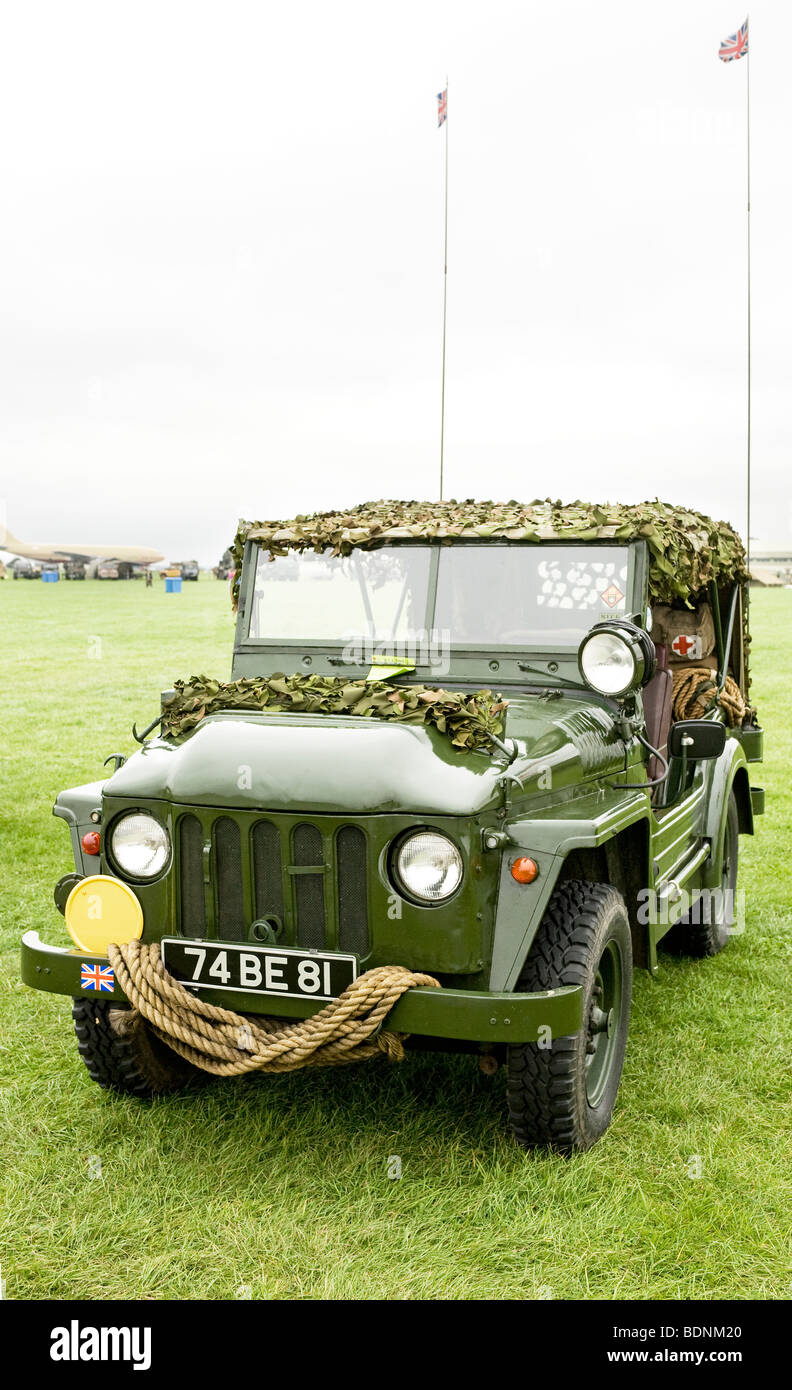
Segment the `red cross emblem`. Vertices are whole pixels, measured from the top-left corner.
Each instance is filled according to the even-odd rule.
[[[700,639],[698,636],[690,637],[684,634],[679,634],[673,640],[671,644],[672,650],[678,655],[684,657],[700,655]]]

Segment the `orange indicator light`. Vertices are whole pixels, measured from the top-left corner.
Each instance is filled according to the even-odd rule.
[[[518,883],[525,884],[533,882],[537,876],[539,871],[538,867],[534,860],[526,856],[521,856],[514,860],[511,866],[511,872],[512,876]]]

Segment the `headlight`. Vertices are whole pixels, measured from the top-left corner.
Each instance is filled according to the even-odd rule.
[[[586,683],[599,693],[612,696],[620,696],[647,683],[654,672],[656,661],[654,646],[648,634],[632,624],[612,622],[596,626],[581,642],[578,655],[579,669]]]
[[[170,839],[167,831],[153,816],[138,812],[125,815],[115,824],[110,837],[110,849],[114,862],[123,873],[133,878],[152,878],[161,872],[167,863],[170,853]]]
[[[461,855],[454,844],[442,833],[421,830],[403,841],[395,855],[394,868],[399,885],[412,897],[426,903],[442,902],[455,892],[462,878],[463,866]]]

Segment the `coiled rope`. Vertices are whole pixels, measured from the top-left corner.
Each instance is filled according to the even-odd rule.
[[[747,711],[746,704],[739,687],[732,677],[727,677],[723,689],[718,693],[716,676],[709,666],[676,668],[672,673],[673,688],[672,709],[674,719],[686,719],[701,718],[716,702],[726,711],[731,727],[741,726]]]
[[[196,1067],[219,1076],[232,1076],[254,1071],[281,1073],[311,1066],[346,1065],[384,1053],[392,1062],[404,1059],[404,1035],[380,1030],[385,1017],[405,991],[415,986],[441,987],[435,978],[397,966],[379,967],[365,972],[338,997],[308,1019],[286,1022],[240,1014],[213,1004],[191,993],[164,968],[158,944],[135,940],[123,945],[110,944],[107,951],[120,988],[162,1041]]]

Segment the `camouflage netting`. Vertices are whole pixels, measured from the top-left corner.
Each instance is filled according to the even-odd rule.
[[[731,526],[688,509],[654,501],[633,505],[553,502],[549,500],[524,503],[513,500],[501,503],[469,500],[434,502],[382,500],[363,503],[347,511],[300,515],[289,521],[240,521],[232,549],[236,572],[233,591],[235,605],[244,546],[246,539],[258,539],[273,559],[292,550],[330,550],[337,554],[348,554],[355,547],[367,548],[392,538],[416,537],[446,544],[458,539],[501,538],[529,542],[549,540],[646,539],[650,555],[649,595],[657,603],[687,602],[705,588],[709,580],[746,580],[744,545]]]
[[[503,730],[502,716],[508,703],[487,689],[468,694],[420,686],[398,686],[382,681],[346,680],[342,677],[276,674],[268,678],[247,678],[225,683],[202,676],[192,676],[188,682],[178,681],[174,684],[175,695],[163,707],[162,734],[173,739],[189,733],[206,715],[229,709],[262,712],[293,712],[347,715],[378,718],[414,725],[431,725],[449,737],[454,748],[461,752],[492,747],[490,735],[498,736]]]

